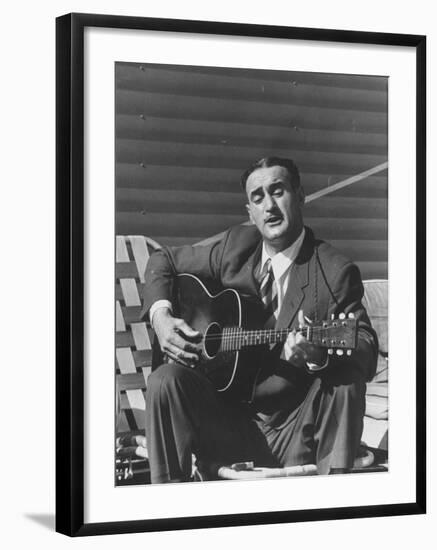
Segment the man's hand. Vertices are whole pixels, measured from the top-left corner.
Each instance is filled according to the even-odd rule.
[[[198,362],[199,358],[199,349],[194,343],[200,341],[201,337],[200,333],[194,330],[181,319],[174,317],[168,308],[160,308],[153,314],[153,327],[159,341],[162,351],[166,353],[172,360],[186,366],[192,366]]]
[[[326,360],[326,350],[309,342],[300,332],[293,331],[289,334],[284,346],[284,355],[286,360],[297,367],[307,367],[307,364],[314,364],[319,366],[323,366]],[[298,314],[299,326],[302,327],[305,325],[305,321],[303,312],[301,309]]]

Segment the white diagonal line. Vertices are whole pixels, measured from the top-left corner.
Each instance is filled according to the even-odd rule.
[[[337,190],[357,182],[368,177],[388,168],[388,161],[376,166],[371,169],[346,179],[330,186],[320,190],[306,197],[305,202],[306,203],[310,202],[327,194],[329,194]]]
[[[350,185],[382,171],[388,168],[388,162],[384,162],[368,170],[355,175],[314,193],[306,197],[305,203],[311,202],[320,197],[333,192],[343,187]],[[194,244],[194,246],[204,246],[219,241],[225,232],[220,233]],[[251,222],[247,221],[240,225],[251,225]]]

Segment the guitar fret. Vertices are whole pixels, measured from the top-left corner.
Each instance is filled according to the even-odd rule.
[[[223,342],[222,347],[223,351],[237,351],[246,346],[254,346],[262,344],[275,344],[285,341],[291,330],[286,328],[277,330],[273,329],[263,330],[265,329],[253,330],[244,330],[240,327],[232,327],[224,329],[222,334]],[[313,327],[307,326],[295,332],[304,332],[307,340],[312,341],[313,335]]]
[[[274,344],[284,342],[292,329],[287,328],[276,330],[275,329],[243,330],[242,327],[231,327],[224,328],[221,337],[222,338],[221,347],[222,351],[238,351],[245,347],[270,344]],[[303,333],[308,341],[315,342],[319,345],[325,343],[321,336],[328,327],[326,323],[322,326],[312,326],[308,325],[304,327],[295,330],[300,333]],[[333,347],[340,345],[340,339],[330,341]],[[344,350],[346,347],[345,342],[341,341]]]
[[[222,351],[237,351],[246,346],[254,346],[262,344],[273,344],[284,341],[291,329],[284,329],[276,330],[272,329],[266,330],[265,329],[244,331],[241,327],[229,327],[223,329],[221,347]],[[310,340],[312,336],[312,327],[305,327],[306,334],[306,338]]]

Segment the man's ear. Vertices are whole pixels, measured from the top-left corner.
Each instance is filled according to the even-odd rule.
[[[254,224],[254,222],[252,216],[252,215],[249,204],[245,204],[246,208],[250,222],[253,224]]]
[[[297,192],[299,201],[303,207],[304,203],[305,205],[305,193],[302,186],[299,186]]]

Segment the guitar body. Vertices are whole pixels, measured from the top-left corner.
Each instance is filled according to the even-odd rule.
[[[225,392],[237,396],[244,401],[251,402],[252,395],[257,374],[263,363],[268,357],[269,346],[262,346],[243,349],[239,351],[223,351],[221,336],[223,329],[233,327],[243,327],[247,329],[255,329],[259,328],[263,313],[260,303],[243,296],[233,289],[226,289],[215,295],[211,294],[201,281],[197,277],[187,274],[178,275],[177,284],[177,302],[179,306],[178,314],[193,328],[203,334],[204,338],[200,348],[201,358],[197,367],[208,377],[219,392]]]
[[[200,360],[196,368],[205,374],[219,392],[223,392],[245,402],[251,401],[257,375],[262,365],[271,357],[268,346],[249,347],[238,351],[230,351],[222,350],[222,340],[221,336],[223,329],[231,327],[243,327],[250,330],[259,328],[263,315],[261,303],[251,298],[242,296],[236,291],[232,289],[224,290],[213,296],[201,281],[195,276],[188,274],[182,274],[177,276],[175,303],[177,307],[175,314],[186,321],[192,328],[198,331],[203,335],[203,339],[199,346]],[[155,355],[155,364],[158,362]]]

